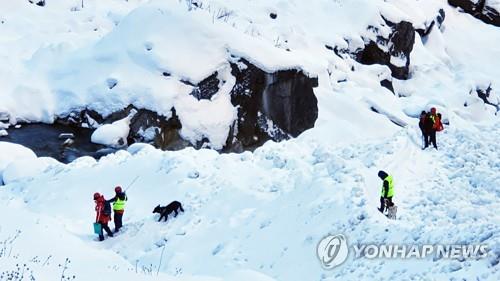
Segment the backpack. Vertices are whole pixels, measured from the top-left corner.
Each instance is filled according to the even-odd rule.
[[[440,118],[437,115],[435,118],[434,126],[433,124],[433,129],[435,129],[437,131],[442,131],[444,128]]]
[[[107,201],[105,201],[104,205],[103,214],[107,216],[111,216],[112,211],[111,204]]]

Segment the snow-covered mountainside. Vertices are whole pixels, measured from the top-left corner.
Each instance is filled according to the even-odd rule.
[[[500,70],[497,66],[500,55],[499,1],[391,0],[104,0],[15,0],[0,0],[0,184],[0,274],[0,280],[107,280],[258,280],[500,280],[500,148],[499,97]],[[319,241],[328,234],[345,233],[350,243],[401,244],[487,244],[488,258],[412,260],[351,258],[332,271],[323,270],[315,252]],[[97,160],[84,156],[66,165],[48,157],[38,157],[30,149],[1,140],[30,121],[95,129],[90,141],[123,149]],[[121,233],[100,243],[91,232],[95,214],[92,193],[99,192],[110,198],[116,185],[127,187],[131,184]],[[439,150],[421,150],[422,141],[418,125],[420,112],[434,107],[442,114],[446,129],[437,136]],[[378,211],[381,182],[376,173],[382,169],[394,176],[398,218],[390,221]],[[153,207],[176,200],[183,203],[185,213],[160,223]]]

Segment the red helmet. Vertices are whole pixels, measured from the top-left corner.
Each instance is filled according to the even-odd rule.
[[[436,114],[436,109],[437,108],[433,107],[432,106],[431,111],[432,114]]]
[[[95,192],[93,196],[94,200],[98,200],[101,196],[101,194],[97,192]]]
[[[115,189],[116,194],[117,193],[121,193],[122,191],[122,190],[121,186],[116,186]]]

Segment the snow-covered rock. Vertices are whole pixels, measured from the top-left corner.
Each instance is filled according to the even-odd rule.
[[[486,23],[494,25],[500,27],[500,1],[496,0],[447,0],[451,5],[462,8],[466,12],[479,19]]]
[[[8,184],[17,181],[22,180],[31,179],[44,172],[45,172],[48,167],[52,166],[61,165],[58,161],[52,158],[48,157],[42,157],[33,159],[29,158],[26,158],[10,162],[3,171],[2,175],[4,184]]]
[[[134,143],[127,148],[127,150],[130,154],[134,155],[138,153],[141,153],[155,151],[155,147],[145,143]]]
[[[33,151],[21,145],[16,144],[7,142],[0,141],[0,183],[2,179],[2,174],[9,164],[17,160],[29,160],[34,161],[37,157]]]
[[[116,121],[111,124],[105,124],[96,129],[93,133],[90,140],[94,143],[101,144],[114,147],[121,147],[127,145],[127,139],[130,129],[130,121],[131,117],[126,117],[126,118]]]
[[[404,21],[397,23],[393,23],[385,19],[387,26],[391,29],[391,33],[386,37],[380,36],[380,31],[375,27],[370,28],[376,35],[377,40],[370,40],[361,51],[357,50],[355,56],[358,61],[364,64],[380,64],[389,66],[392,72],[392,76],[398,79],[408,79],[409,77],[410,56],[415,40],[415,30],[411,22]]]

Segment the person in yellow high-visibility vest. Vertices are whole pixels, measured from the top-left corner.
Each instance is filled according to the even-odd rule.
[[[394,195],[394,189],[393,178],[384,171],[379,171],[378,173],[378,177],[383,180],[383,185],[382,185],[380,201],[381,206],[378,210],[383,213],[386,207],[391,207],[395,204],[391,201]]]
[[[127,197],[125,193],[120,186],[116,186],[118,187],[115,187],[115,197],[109,200],[108,201],[108,202],[113,203],[112,209],[113,208],[114,215],[113,219],[114,219],[115,228],[114,232],[117,233],[122,226],[122,222],[125,206],[126,203],[128,198]]]

